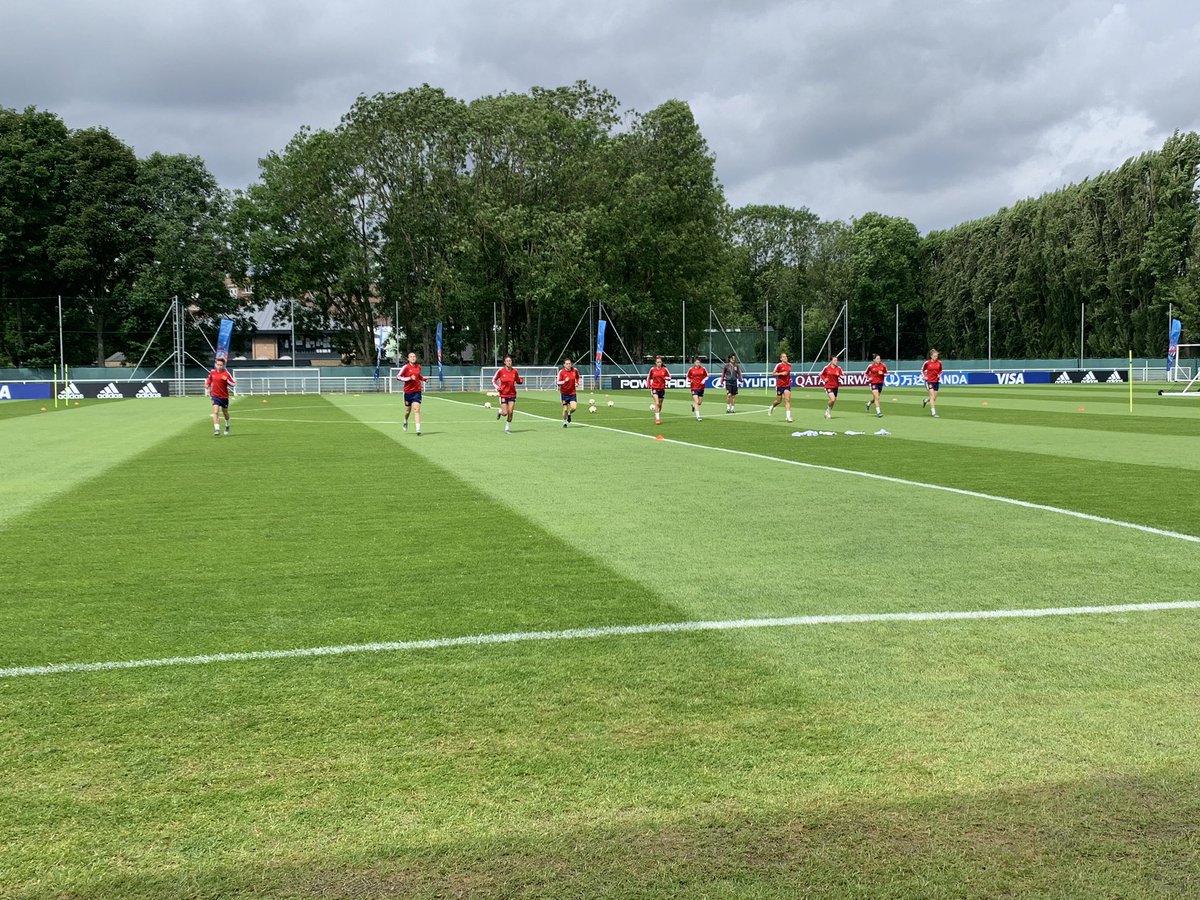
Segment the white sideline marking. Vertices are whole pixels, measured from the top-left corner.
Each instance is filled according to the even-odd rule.
[[[1200,536],[1177,532],[1043,504],[942,485],[922,482],[879,474],[776,457],[754,452],[701,444],[664,437],[660,442],[698,449],[702,449],[811,469],[865,478],[896,484],[933,490],[1067,516],[1087,521],[1120,527],[1194,543],[1200,543]],[[580,426],[646,439],[657,440],[653,435],[580,421]],[[547,421],[556,422],[560,420],[518,410],[520,414]],[[453,403],[473,405],[447,398],[436,398]]]
[[[790,617],[681,622],[487,634],[419,640],[369,643],[282,650],[250,651],[136,660],[84,663],[68,663],[0,668],[0,679],[130,669],[387,652],[400,652],[543,641],[568,640],[619,636],[738,630],[840,624],[977,620],[1110,614],[1199,609],[1200,601],[1180,601],[1092,606],[994,610],[813,615]]]

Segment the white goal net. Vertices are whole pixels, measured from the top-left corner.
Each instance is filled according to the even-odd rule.
[[[319,367],[304,367],[300,368],[240,368],[231,371],[236,381],[235,392],[240,395],[271,394],[319,394],[321,390],[321,371]]]

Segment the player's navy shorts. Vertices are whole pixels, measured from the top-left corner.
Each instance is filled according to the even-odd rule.
[[[792,386],[781,387],[777,387],[777,396],[781,396],[785,391],[790,391]]]
[[[415,392],[404,392],[404,404],[407,406],[416,403],[422,403],[422,392],[417,391]]]
[[[828,393],[832,394],[835,398],[838,395],[839,387],[827,387],[826,389]]]
[[[562,393],[560,395],[562,404],[566,405],[570,403],[577,403],[577,394],[573,393],[570,394]]]
[[[698,397],[703,398],[705,390],[704,388],[692,389],[692,395]]]
[[[726,392],[731,395],[736,396],[739,390],[738,386],[735,384],[726,384]]]
[[[502,403],[512,404],[516,402],[516,396],[514,395],[509,397],[500,396],[499,400]]]
[[[665,390],[653,390],[651,394],[657,398],[661,399],[665,397]]]
[[[926,381],[927,389],[936,391],[940,389],[940,381]]]
[[[224,408],[228,408],[229,402],[229,398],[222,398],[214,396],[210,398],[212,405]]]
[[[869,387],[873,391],[882,393],[884,389],[884,385],[883,381],[878,383],[870,383]]]

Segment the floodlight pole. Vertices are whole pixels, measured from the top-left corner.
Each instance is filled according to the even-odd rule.
[[[1079,366],[1081,370],[1083,367],[1084,343],[1084,328],[1085,304],[1081,301],[1080,328],[1080,337]]]
[[[58,307],[58,322],[60,353],[60,357],[59,372],[65,371],[65,353],[63,332],[62,295],[60,294],[57,299]]]
[[[988,353],[989,371],[994,371],[992,360],[992,303],[989,301],[988,308]]]
[[[291,360],[294,367],[297,363],[297,354],[295,336],[295,300],[291,299],[291,306],[290,338],[291,344]]]
[[[849,356],[848,334],[849,332],[848,323],[849,319],[848,310],[848,299],[844,306],[844,319],[843,323],[844,337],[844,352],[847,357]]]
[[[895,321],[895,345],[896,347],[894,359],[899,360],[899,352],[900,316],[900,310],[898,302],[895,308],[896,312]]]
[[[801,343],[799,359],[801,363],[806,359],[805,350],[805,305],[802,303],[801,310],[801,330],[800,339]]]
[[[686,302],[684,299],[681,303],[681,363],[686,364]]]

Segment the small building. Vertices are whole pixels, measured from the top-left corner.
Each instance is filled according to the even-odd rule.
[[[333,349],[331,334],[327,332],[318,334],[306,333],[295,333],[296,347],[292,346],[293,332],[291,314],[293,301],[281,301],[271,300],[250,314],[255,327],[251,343],[249,358],[258,361],[290,361],[295,365],[341,365],[341,356]]]

